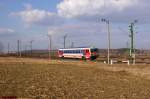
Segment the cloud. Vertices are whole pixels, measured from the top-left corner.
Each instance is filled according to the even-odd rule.
[[[0,34],[10,34],[16,32],[12,29],[8,28],[0,28]]]
[[[48,33],[52,35],[64,35],[64,34],[80,36],[83,34],[87,35],[89,34],[93,34],[91,35],[95,34],[93,33],[104,32],[104,31],[103,27],[104,28],[102,24],[91,22],[92,23],[88,22],[81,22],[79,23],[68,23],[67,25],[67,23],[60,26],[59,27],[55,26],[50,26],[49,29]]]
[[[106,0],[108,1],[104,0],[64,0],[59,4],[57,5],[58,13],[58,14],[64,17],[70,18],[74,18],[78,17],[87,16],[104,15],[109,14],[113,12],[121,12],[128,8],[139,4],[138,3],[139,0],[131,0],[133,1],[129,0]]]
[[[26,4],[25,7],[26,8],[22,11],[18,12],[14,12],[10,13],[10,15],[17,16],[19,16],[22,20],[22,21],[28,25],[34,25],[32,24],[41,25],[54,25],[59,24],[63,22],[63,19],[56,14],[45,10],[35,9],[34,10],[30,4]]]
[[[150,8],[149,4],[150,2],[149,0],[112,0],[64,0],[58,4],[57,7],[57,12],[60,16],[71,19],[77,19],[81,21],[89,21],[100,22],[101,17],[102,18],[106,18],[109,19],[114,22],[119,23],[128,23],[136,19],[139,20],[140,23],[149,23],[150,21],[150,15],[149,10],[145,10]]]

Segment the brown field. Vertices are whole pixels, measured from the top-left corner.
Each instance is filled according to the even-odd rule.
[[[94,62],[76,61],[51,60],[51,61],[46,60],[42,59],[17,58],[5,58],[1,57],[0,60],[0,96],[17,96],[18,98],[35,99],[149,99],[150,95],[150,65],[132,65],[128,66],[124,64],[119,65],[107,66],[109,65]]]

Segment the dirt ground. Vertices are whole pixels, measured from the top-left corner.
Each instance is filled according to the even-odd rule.
[[[5,96],[16,96],[21,99],[25,98],[26,99],[149,99],[150,95],[150,65],[145,65],[141,64],[137,65],[131,65],[129,66],[125,64],[123,65],[114,65],[110,66],[105,64],[94,62],[77,61],[49,60],[36,59],[18,58],[5,58],[1,57],[0,60],[0,97]]]

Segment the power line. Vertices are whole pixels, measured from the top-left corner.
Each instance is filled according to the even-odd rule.
[[[120,27],[118,27],[119,30],[126,35],[128,35],[129,36],[127,31],[126,31]]]

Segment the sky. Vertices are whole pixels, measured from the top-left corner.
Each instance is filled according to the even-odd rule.
[[[130,46],[129,27],[130,23],[134,22],[135,19],[139,21],[134,25],[135,41],[135,47],[139,49],[150,49],[149,43],[150,43],[150,11],[149,13],[150,5],[150,1],[148,0],[89,0],[0,0],[0,41],[4,47],[4,51],[7,51],[8,42],[10,45],[10,50],[13,51],[17,50],[17,40],[21,40],[21,50],[30,49],[30,41],[34,40],[33,41],[33,49],[48,49],[48,35],[51,35],[52,39],[52,48],[54,49],[63,48],[63,39],[64,35],[67,35],[66,42],[66,47],[71,47],[73,41],[75,47],[89,47],[91,46],[99,48],[107,48],[108,45],[107,38],[108,35],[106,23],[101,21],[102,17],[110,21],[111,44],[111,48],[125,48]]]

